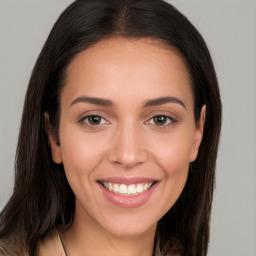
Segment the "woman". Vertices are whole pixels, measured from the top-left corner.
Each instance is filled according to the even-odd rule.
[[[0,237],[0,255],[155,255],[206,255],[209,241],[209,224],[215,176],[215,169],[221,121],[221,105],[218,86],[213,64],[208,49],[199,33],[187,19],[172,6],[161,0],[77,0],[66,9],[55,24],[44,46],[33,71],[26,96],[17,150],[15,184],[13,194],[1,214]]]

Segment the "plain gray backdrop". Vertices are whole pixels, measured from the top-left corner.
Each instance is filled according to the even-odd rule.
[[[209,256],[254,256],[256,252],[256,131],[256,20],[256,0],[174,0],[169,2],[173,3],[180,11],[184,13],[199,30],[207,42],[214,61],[219,81],[223,104],[223,126],[217,168],[217,178],[211,225],[211,239]],[[20,122],[26,88],[34,63],[53,24],[63,9],[73,1],[67,0],[0,0],[0,209],[5,205],[12,191],[13,181],[13,165]]]

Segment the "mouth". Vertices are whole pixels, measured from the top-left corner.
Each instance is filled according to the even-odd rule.
[[[135,196],[147,191],[148,190],[157,182],[150,181],[152,182],[145,182],[130,184],[129,185],[118,183],[102,181],[99,181],[99,182],[103,187],[112,192],[118,195],[127,196]]]
[[[160,182],[150,178],[142,177],[122,177],[111,177],[97,181],[100,187],[105,199],[112,204],[118,207],[127,208],[134,208],[139,207],[147,203],[155,192]]]

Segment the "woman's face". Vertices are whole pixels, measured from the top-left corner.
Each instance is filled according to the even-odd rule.
[[[202,117],[196,125],[193,113],[193,97],[188,73],[183,62],[176,52],[156,42],[149,39],[130,40],[121,38],[113,38],[103,40],[76,56],[68,68],[66,82],[60,97],[61,101],[61,110],[59,132],[60,147],[56,141],[56,136],[53,132],[49,132],[53,160],[57,163],[63,163],[68,181],[75,195],[76,201],[75,219],[84,220],[90,226],[120,236],[131,236],[138,235],[150,230],[155,230],[158,221],[173,205],[181,193],[186,182],[190,161],[195,161],[203,130],[203,124]]]

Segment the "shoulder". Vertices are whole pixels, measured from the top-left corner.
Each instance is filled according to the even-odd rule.
[[[65,256],[65,254],[61,243],[60,238],[56,229],[54,229],[43,239],[40,241],[39,246],[39,256]],[[2,256],[1,253],[0,256]]]

